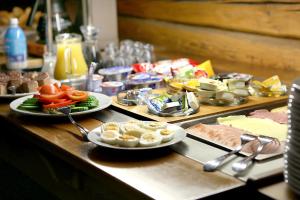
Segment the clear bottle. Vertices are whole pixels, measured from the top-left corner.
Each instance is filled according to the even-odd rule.
[[[99,63],[99,62],[101,59],[100,50],[98,45],[98,41],[99,29],[93,26],[81,26],[80,28],[82,33],[84,37],[83,48],[84,55],[88,65],[89,67],[93,61],[94,62]]]
[[[5,34],[5,48],[7,59],[7,66],[8,70],[21,70],[27,67],[27,43],[25,34],[23,30],[19,27],[18,23],[19,23],[17,18],[11,18],[10,20],[10,24]]]

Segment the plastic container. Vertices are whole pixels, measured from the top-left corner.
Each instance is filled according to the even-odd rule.
[[[17,18],[11,18],[10,20],[10,24],[6,32],[4,37],[5,43],[5,48],[7,59],[7,66],[8,70],[21,70],[27,67],[27,44],[26,37],[24,31],[18,26],[18,22],[19,23]]]
[[[127,90],[131,89],[150,88],[155,89],[160,88],[164,86],[163,81],[163,77],[159,75],[155,75],[150,73],[137,73],[135,74],[131,74],[125,82],[125,87]]]
[[[111,82],[103,82],[101,85],[102,89],[102,93],[107,95],[110,96],[116,96],[118,92],[122,91],[124,87],[124,84],[121,82],[113,81],[109,81]]]
[[[114,66],[116,67],[112,67],[101,69],[97,72],[101,75],[104,76],[104,81],[124,81],[126,80],[128,76],[132,71],[133,70],[131,66]]]

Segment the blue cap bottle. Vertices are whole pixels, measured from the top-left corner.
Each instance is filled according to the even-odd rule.
[[[16,18],[11,18],[10,21],[10,25],[7,30],[5,34],[5,48],[7,59],[7,68],[10,70],[21,70],[27,67],[27,48],[26,37],[23,31],[18,25],[18,19]]]

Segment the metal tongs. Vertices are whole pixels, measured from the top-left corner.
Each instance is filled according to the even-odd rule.
[[[244,145],[248,143],[257,139],[257,136],[252,135],[248,134],[245,133],[240,136],[241,144],[233,150],[229,152],[228,153],[216,158],[216,159],[211,160],[205,163],[203,167],[204,169],[204,171],[208,171],[209,172],[214,171],[220,167],[228,157],[241,151]]]
[[[232,170],[238,173],[244,172],[253,162],[253,161],[256,157],[257,156],[263,151],[264,147],[270,143],[274,143],[280,145],[279,139],[267,136],[265,136],[261,135],[257,137],[257,139],[259,142],[259,144],[255,152],[253,152],[250,156],[246,157],[243,159],[237,162],[232,165]]]

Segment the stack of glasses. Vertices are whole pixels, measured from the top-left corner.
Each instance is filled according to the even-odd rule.
[[[288,135],[287,144],[285,149],[284,160],[284,175],[285,181],[288,185],[296,194],[300,195],[300,175],[299,177],[300,171],[300,79],[296,79],[293,83],[289,97],[288,104],[288,119],[289,117],[288,126]]]

